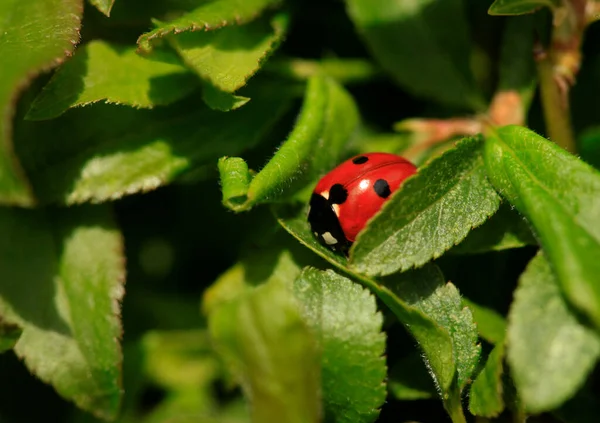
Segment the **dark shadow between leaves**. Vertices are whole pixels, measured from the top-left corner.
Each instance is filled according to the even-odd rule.
[[[406,271],[406,272],[394,274],[380,278],[382,285],[388,288],[403,301],[411,305],[417,304],[434,294],[436,290],[444,286],[448,282],[438,267],[434,265],[426,264],[422,267]]]
[[[468,33],[461,24],[448,24],[447,17],[463,13],[455,4],[448,2],[431,2],[417,10],[396,11],[396,16],[388,16],[382,19],[375,19],[364,24],[362,31],[373,54],[394,79],[414,94],[453,106],[462,111],[478,110],[485,106],[477,91],[469,66],[469,46]]]
[[[167,105],[179,100],[193,93],[199,88],[200,84],[197,76],[190,73],[174,73],[150,78],[150,87],[148,91],[148,96],[154,105]]]
[[[12,311],[8,315],[14,313],[27,324],[44,330],[56,332],[71,337],[70,329],[57,310],[60,296],[57,290],[58,278],[58,261],[59,253],[52,230],[52,224],[45,210],[32,210],[0,208],[0,232],[2,236],[0,240],[0,296]]]

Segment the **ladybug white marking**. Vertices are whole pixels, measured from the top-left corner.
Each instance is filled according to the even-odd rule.
[[[339,218],[340,212],[340,206],[337,204],[332,204],[332,208],[336,216]]]
[[[329,191],[324,191],[319,194],[327,200],[329,199]]]
[[[327,244],[328,245],[333,245],[338,243],[338,241],[332,236],[330,232],[326,232],[321,235],[323,239]]]

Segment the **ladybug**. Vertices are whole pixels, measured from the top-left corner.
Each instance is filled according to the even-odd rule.
[[[405,179],[416,173],[417,169],[411,162],[397,155],[386,153],[368,153],[351,158],[339,165],[319,180],[311,196],[308,218],[309,223],[314,234],[322,243],[335,251],[347,252],[349,247],[355,240],[357,235],[390,196],[394,192],[399,188]]]

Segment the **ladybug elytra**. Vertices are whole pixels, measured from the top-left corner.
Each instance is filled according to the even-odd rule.
[[[312,231],[321,243],[336,251],[346,252],[358,234],[389,197],[394,192],[399,188],[406,178],[416,173],[416,166],[407,160],[397,155],[386,153],[369,153],[356,156],[347,160],[325,175],[317,184],[311,197],[308,218]]]

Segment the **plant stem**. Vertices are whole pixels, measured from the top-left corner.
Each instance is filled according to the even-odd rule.
[[[464,414],[462,405],[460,397],[460,394],[456,394],[451,391],[449,398],[444,402],[444,407],[449,415],[453,423],[466,423],[466,419]]]
[[[555,78],[552,62],[548,55],[546,55],[538,61],[537,65],[543,111],[549,138],[557,144],[572,153],[576,153],[576,146],[572,129],[568,99],[561,93],[560,88]]]

